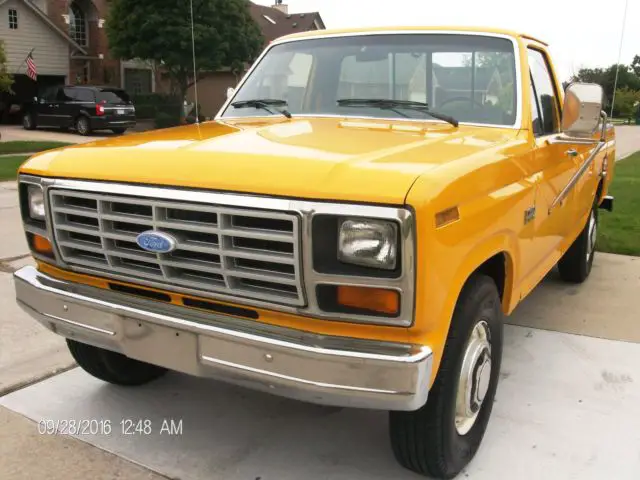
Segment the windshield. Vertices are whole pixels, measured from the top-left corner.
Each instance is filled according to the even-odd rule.
[[[232,99],[232,103],[252,101],[264,99],[285,101],[287,110],[293,115],[330,115],[393,118],[432,119],[423,109],[381,108],[379,102],[363,102],[357,105],[343,101],[350,99],[383,100],[395,100],[427,103],[430,110],[450,116],[461,122],[513,126],[517,115],[514,45],[511,40],[489,36],[454,34],[384,34],[311,39],[288,42],[272,47],[267,53]],[[259,108],[236,108],[230,104],[223,113],[223,117],[236,117],[281,115],[277,112],[271,113]]]

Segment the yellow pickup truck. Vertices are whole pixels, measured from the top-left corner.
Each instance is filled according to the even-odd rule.
[[[503,320],[556,264],[564,280],[579,283],[588,278],[594,258],[599,209],[613,209],[613,198],[607,195],[614,168],[614,132],[602,110],[603,91],[597,84],[573,84],[562,90],[545,43],[529,36],[506,31],[459,28],[401,28],[311,32],[285,37],[269,45],[238,85],[213,121],[115,138],[35,155],[20,168],[19,192],[26,237],[38,265],[15,272],[17,302],[49,330],[66,337],[71,354],[85,371],[104,381],[129,386],[150,382],[170,369],[198,376],[208,376],[284,396],[325,405],[390,410],[390,444],[399,463],[413,471],[439,478],[454,478],[476,454],[488,423],[498,383],[503,339]]]

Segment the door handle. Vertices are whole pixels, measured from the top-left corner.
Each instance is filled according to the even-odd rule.
[[[573,149],[570,149],[566,151],[565,154],[566,155],[573,158],[578,156],[578,154],[577,150]]]

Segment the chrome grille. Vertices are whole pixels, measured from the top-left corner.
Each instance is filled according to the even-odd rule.
[[[301,281],[299,246],[299,218],[294,214],[262,210],[233,208],[225,206],[160,200],[102,194],[81,191],[51,189],[49,198],[55,241],[62,259],[67,265],[101,271],[106,276],[125,276],[193,289],[264,300],[276,303],[300,306],[305,304]],[[144,231],[161,231],[172,235],[177,241],[177,248],[169,253],[153,253],[143,250],[136,242],[136,237]]]

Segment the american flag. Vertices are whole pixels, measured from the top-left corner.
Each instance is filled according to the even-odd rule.
[[[37,81],[37,68],[31,53],[29,53],[26,59],[27,71],[26,73],[28,77],[32,79],[33,81]]]

